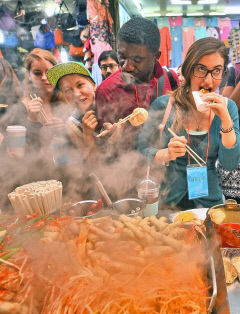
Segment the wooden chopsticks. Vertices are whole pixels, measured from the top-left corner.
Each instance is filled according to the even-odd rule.
[[[187,150],[189,154],[197,163],[200,167],[204,167],[203,166],[200,162],[202,162],[205,166],[206,162],[207,161],[204,161],[194,150],[193,151],[191,147],[186,144],[185,145]],[[171,134],[174,137],[178,137],[176,133],[172,130],[169,127],[168,130]]]
[[[120,119],[117,123],[117,125],[120,125],[126,122],[133,117],[139,114],[138,113],[137,111],[136,113],[132,113],[124,118],[125,119]],[[109,130],[105,130],[100,133],[95,137],[99,138],[97,137],[102,137],[102,136],[107,134],[109,133],[111,129]]]
[[[43,124],[47,124],[49,122],[47,116],[47,115],[44,109],[43,108],[42,106],[40,113],[39,111],[40,115],[41,121]],[[30,93],[30,95],[31,99],[35,99],[39,97],[35,94],[34,95],[33,97]]]
[[[137,111],[136,113],[132,113],[124,118],[124,119],[119,120],[117,123],[119,125],[123,124],[124,123],[133,117],[139,114],[138,113]]]

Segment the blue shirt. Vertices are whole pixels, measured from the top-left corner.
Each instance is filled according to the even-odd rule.
[[[228,99],[228,107],[229,113],[234,123],[234,128],[236,135],[237,141],[233,148],[228,148],[222,145],[220,132],[221,122],[218,116],[214,116],[210,129],[210,143],[207,165],[209,196],[196,199],[193,200],[195,207],[211,207],[217,204],[223,203],[222,196],[222,191],[220,187],[215,164],[218,158],[224,168],[230,171],[238,167],[240,152],[240,142],[238,112],[236,104],[232,100]],[[150,107],[148,119],[144,125],[143,129],[139,136],[139,151],[143,154],[152,162],[159,149],[166,148],[172,136],[167,130],[173,123],[175,112],[174,105],[172,109],[162,136],[162,145],[160,146],[158,142],[159,138],[159,133],[158,126],[162,121],[165,110],[169,99],[169,94],[158,98],[154,101]],[[187,193],[187,179],[186,170],[188,162],[188,156],[186,153],[185,156],[178,158],[174,161],[170,162],[168,167],[163,170],[164,178],[161,184],[160,199],[166,204],[172,204],[177,205]],[[191,146],[198,155],[205,159],[207,147],[208,136],[205,136],[201,142],[193,147],[191,141]],[[187,137],[187,132],[183,130],[177,135]]]
[[[235,73],[235,68],[231,66],[232,67],[228,68],[228,73],[226,74],[225,75],[222,80],[221,85],[220,83],[219,89],[224,87],[225,86],[230,86],[235,87],[236,74]]]
[[[182,52],[183,48],[182,39],[182,27],[180,26],[174,26],[170,27],[171,38],[172,38],[171,42],[172,46],[171,53],[171,67],[174,68],[178,67],[182,62]]]

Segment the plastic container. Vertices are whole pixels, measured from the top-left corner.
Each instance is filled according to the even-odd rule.
[[[6,130],[7,132],[7,143],[9,151],[15,154],[19,157],[23,157],[24,155],[25,144],[26,138],[26,128],[23,126],[14,125],[12,126],[8,126]]]
[[[143,210],[143,216],[146,217],[152,216],[158,214],[159,200],[159,191],[160,185],[151,179],[146,179],[142,181],[137,185],[138,198],[145,202],[145,206]]]
[[[72,161],[68,152],[68,144],[66,138],[65,138],[62,136],[54,136],[54,137],[51,144],[51,150],[53,157],[53,161],[56,168],[61,167],[67,165]]]

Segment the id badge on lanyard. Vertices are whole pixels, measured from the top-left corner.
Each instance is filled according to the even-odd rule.
[[[208,184],[207,171],[207,167],[205,166],[200,167],[200,166],[194,164],[192,165],[188,165],[187,168],[187,175],[188,191],[189,199],[194,199],[202,197],[208,196]]]
[[[207,166],[201,166],[197,164],[190,164],[190,157],[188,153],[187,179],[189,200],[208,196],[209,192],[208,191],[208,183]],[[211,114],[211,110],[209,114],[208,136],[207,148],[205,164],[207,163],[209,151],[210,139],[210,128]],[[189,127],[188,130],[188,144],[190,147],[190,136]]]

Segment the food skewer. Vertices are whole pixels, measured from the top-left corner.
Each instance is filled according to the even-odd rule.
[[[185,145],[187,150],[189,154],[197,163],[200,167],[204,166],[199,162],[200,159],[201,162],[205,164],[207,163],[194,151],[194,149],[193,151],[191,147],[186,144]],[[173,137],[177,137],[177,134],[169,128],[168,129],[168,130]],[[199,160],[198,159],[197,161],[197,157],[199,159]]]
[[[131,114],[127,116],[123,119],[121,119],[116,123],[119,125],[120,125],[126,122],[135,116],[139,115],[138,114],[138,112],[134,113],[133,111]]]
[[[135,108],[132,113],[124,118],[119,120],[119,121],[115,124],[120,125],[130,120],[130,123],[134,126],[138,126],[142,124],[147,120],[148,116],[148,111],[143,108]],[[104,130],[99,134],[95,137],[100,137],[104,135],[105,135],[111,131],[109,130]],[[135,121],[136,120],[132,118],[136,117],[136,119],[138,115],[139,117],[140,118]]]

